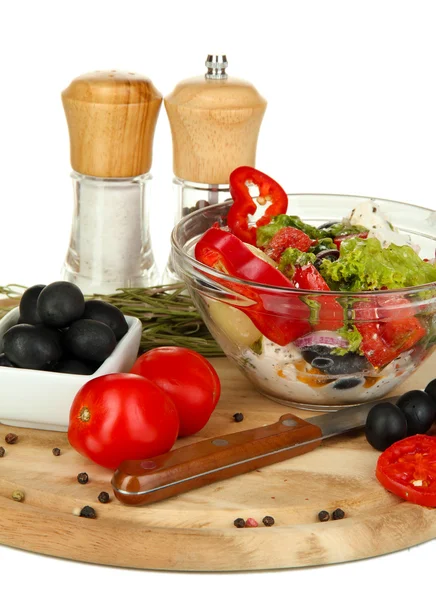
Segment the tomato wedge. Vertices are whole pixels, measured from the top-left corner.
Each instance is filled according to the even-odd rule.
[[[426,333],[418,318],[414,316],[414,308],[407,299],[394,296],[363,302],[358,302],[353,305],[356,317],[356,327],[362,336],[361,350],[372,365],[377,368],[381,368],[396,358],[403,352],[411,349]]]
[[[273,216],[286,213],[288,204],[288,198],[286,193],[278,183],[266,174],[251,167],[241,166],[234,170],[229,176],[230,193],[234,201],[228,212],[227,223],[231,231],[241,240],[256,246],[256,228],[268,224]],[[254,199],[250,196],[248,184],[255,184],[259,189],[258,204],[270,202],[265,211],[264,215],[258,220],[254,226],[249,226],[248,216],[255,214],[257,208]]]
[[[310,298],[318,303],[319,308],[316,322],[312,322],[312,326],[314,330],[331,330],[333,331],[342,327],[344,322],[343,317],[344,312],[342,307],[337,301],[334,296],[317,296],[315,295]],[[330,289],[326,282],[315,266],[311,264],[307,264],[300,267],[296,267],[292,280],[295,286],[300,289],[307,290],[329,291]]]
[[[428,507],[436,507],[436,437],[418,434],[396,442],[382,453],[377,461],[376,476],[385,489],[410,502]]]
[[[367,239],[368,235],[368,232],[361,232],[363,233],[354,234],[350,234],[339,236],[338,236],[332,240],[335,244],[338,250],[340,250],[341,244],[345,241],[352,238],[358,237],[363,239]]]
[[[248,285],[230,282],[223,283],[216,278],[224,286],[253,301],[250,307],[237,306],[240,310],[247,314],[262,334],[275,343],[284,346],[310,331],[309,316],[309,309],[298,297],[288,293],[265,288],[257,289]],[[235,277],[265,285],[288,288],[295,288],[294,284],[277,269],[252,253],[243,242],[231,233],[212,226],[198,241],[195,248],[195,258],[204,264]]]
[[[295,248],[303,252],[307,252],[313,243],[310,237],[302,231],[292,227],[283,227],[275,234],[265,248],[265,253],[273,260],[277,262],[280,261],[281,256],[288,247]]]

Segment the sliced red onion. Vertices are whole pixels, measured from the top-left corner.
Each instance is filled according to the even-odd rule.
[[[339,334],[331,331],[324,331],[320,331],[312,332],[299,338],[293,342],[296,347],[301,348],[318,345],[335,347],[348,348],[349,342]]]

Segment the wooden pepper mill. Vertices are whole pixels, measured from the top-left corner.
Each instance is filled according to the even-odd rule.
[[[164,101],[170,124],[173,143],[173,165],[176,202],[175,221],[197,209],[229,199],[229,174],[240,165],[255,166],[257,141],[260,127],[267,103],[251,83],[227,75],[226,70],[228,63],[225,55],[208,55],[206,62],[207,71],[205,75],[180,82]],[[163,279],[168,281],[176,278],[170,260]]]
[[[150,240],[148,211],[150,200],[150,190],[153,137],[162,100],[162,96],[149,79],[140,74],[112,71],[97,71],[79,76],[62,92],[62,101],[68,125],[74,194],[74,212],[70,243],[63,269],[63,278],[75,283],[86,293],[110,293],[121,287],[142,287],[156,284],[158,277]]]

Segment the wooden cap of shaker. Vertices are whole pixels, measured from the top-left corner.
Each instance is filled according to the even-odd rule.
[[[206,62],[209,72],[206,76],[188,79],[179,83],[164,101],[170,124],[173,141],[173,171],[176,176],[187,181],[215,184],[224,184],[228,183],[230,173],[240,165],[255,166],[256,148],[260,127],[266,107],[266,101],[250,83],[225,75],[226,58],[222,56],[224,68],[219,70],[212,61],[214,57],[210,55]],[[218,74],[215,78],[213,71]]]
[[[151,166],[154,131],[162,100],[162,96],[149,79],[140,74],[114,71],[96,71],[78,76],[62,93],[62,100],[67,120],[70,140],[71,166],[75,171],[85,175],[103,178],[123,178],[137,176],[148,172]]]

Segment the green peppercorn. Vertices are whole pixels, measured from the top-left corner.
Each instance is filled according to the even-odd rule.
[[[338,508],[332,513],[332,519],[335,520],[339,520],[344,518],[345,517],[345,513],[342,509]]]
[[[242,518],[238,518],[234,520],[234,526],[238,528],[244,528],[245,526],[245,520]]]
[[[14,492],[13,490],[12,496],[13,500],[18,501],[16,502],[21,502],[23,501],[25,497],[24,492],[23,492],[19,490],[15,490]]]
[[[244,417],[242,413],[235,413],[233,416],[233,418],[235,422],[239,422],[243,421]]]
[[[98,495],[98,498],[99,502],[103,503],[107,503],[110,501],[110,497],[108,493],[104,491]]]
[[[327,511],[323,510],[318,513],[318,517],[319,521],[324,522],[328,521],[330,519],[330,515]]]
[[[97,515],[96,514],[95,510],[91,507],[89,506],[85,506],[81,509],[80,513],[80,517],[95,519]]]
[[[79,473],[77,477],[78,482],[82,484],[86,484],[89,480],[88,474],[85,472],[81,472],[83,473]]]

